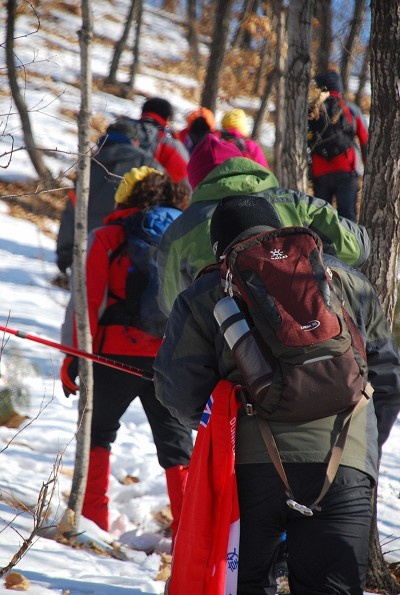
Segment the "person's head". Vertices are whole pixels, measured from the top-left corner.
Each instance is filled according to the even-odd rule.
[[[155,120],[161,124],[165,126],[173,117],[173,109],[171,103],[167,100],[163,98],[158,97],[154,97],[146,100],[142,107],[142,111],[141,118],[150,118]]]
[[[147,166],[143,166],[139,168],[132,168],[129,172],[125,173],[123,178],[120,183],[115,195],[116,209],[124,209],[136,207],[142,210],[161,203],[170,206],[183,210],[189,206],[190,200],[190,191],[186,184],[173,182],[169,175]]]
[[[340,75],[335,71],[331,70],[324,73],[317,74],[314,78],[316,84],[319,89],[323,90],[336,92],[342,94],[343,92],[343,84]]]
[[[130,118],[126,116],[120,116],[108,126],[105,133],[101,135],[97,142],[98,148],[106,144],[122,143],[127,144],[131,144],[136,142],[138,138],[137,128],[134,121]]]
[[[225,112],[222,118],[221,122],[221,126],[222,130],[228,130],[232,129],[237,131],[244,136],[249,136],[249,131],[246,113],[243,109],[232,109],[232,110]]]
[[[201,142],[206,135],[210,133],[214,133],[216,129],[215,124],[215,118],[212,111],[204,107],[200,107],[188,114],[186,121],[188,134],[190,138],[190,146],[188,146],[191,153],[197,145]]]
[[[233,143],[220,139],[213,134],[208,134],[195,148],[192,153],[187,166],[188,178],[190,185],[193,189],[214,169],[230,158],[239,157],[243,157],[243,154],[237,146]]]
[[[228,196],[222,199],[218,204],[211,219],[210,226],[210,239],[214,254],[218,261],[226,249],[237,237],[251,229],[256,232],[256,228],[267,226],[273,228],[278,228],[282,226],[279,218],[271,203],[262,196],[252,195],[240,195],[236,196]]]

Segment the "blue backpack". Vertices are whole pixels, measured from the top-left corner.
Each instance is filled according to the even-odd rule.
[[[116,258],[128,254],[130,262],[125,285],[125,300],[110,291],[109,296],[117,302],[108,308],[101,319],[101,324],[122,324],[126,326],[133,326],[154,336],[163,337],[167,318],[158,306],[157,297],[159,289],[159,281],[157,267],[157,251],[162,235],[168,227],[181,213],[179,209],[168,206],[159,205],[131,215],[117,223],[124,227],[125,239],[112,253],[110,257],[110,266]]]

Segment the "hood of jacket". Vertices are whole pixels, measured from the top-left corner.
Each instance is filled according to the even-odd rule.
[[[195,189],[192,196],[192,203],[204,201],[218,200],[226,196],[246,194],[255,194],[273,188],[278,188],[279,184],[275,176],[270,170],[247,158],[241,157],[235,157],[227,160],[211,171]]]

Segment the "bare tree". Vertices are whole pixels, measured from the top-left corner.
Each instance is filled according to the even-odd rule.
[[[398,76],[400,69],[400,54],[398,50],[400,39],[400,0],[387,0],[384,4],[379,0],[372,0],[371,5],[372,20],[371,31],[371,113],[368,152],[364,178],[360,220],[367,227],[371,240],[372,247],[371,254],[364,271],[376,290],[388,320],[392,326],[397,297],[399,254],[400,222],[400,90]],[[395,594],[400,592],[400,585],[396,584],[383,558],[378,535],[375,496],[373,521],[371,531],[367,584],[368,588],[383,593]]]
[[[274,0],[272,4],[273,9],[272,26],[276,34],[275,61],[273,71],[269,73],[262,96],[259,109],[255,115],[252,135],[253,139],[258,137],[266,115],[268,103],[272,90],[275,89],[275,132],[274,155],[274,171],[279,181],[281,172],[281,160],[283,117],[284,77],[287,52],[286,23],[286,10],[282,0]]]
[[[88,314],[86,287],[87,215],[90,175],[90,121],[92,110],[92,87],[91,50],[93,35],[93,18],[91,6],[91,0],[82,0],[82,27],[79,33],[79,38],[81,58],[81,73],[80,77],[81,99],[80,111],[78,115],[78,146],[80,158],[78,162],[76,191],[77,195],[75,210],[74,251],[74,284],[73,291],[76,316],[78,345],[81,350],[91,353],[92,349],[90,328]],[[64,523],[68,521],[72,531],[78,530],[86,486],[89,456],[92,414],[92,389],[93,385],[92,362],[86,358],[79,361],[80,382],[79,417],[74,473],[68,505],[68,510],[63,519]]]
[[[143,18],[143,0],[136,0],[136,8],[135,19],[136,23],[135,30],[135,35],[132,54],[132,60],[130,68],[130,72],[128,84],[128,88],[133,91],[135,80],[139,65],[140,47],[140,37]]]
[[[197,28],[196,8],[197,2],[196,0],[187,0],[187,13],[188,17],[187,19],[188,27],[187,40],[188,38],[189,49],[193,61],[196,66],[200,66],[200,61],[199,42]]]
[[[363,56],[362,63],[358,79],[358,87],[357,91],[355,95],[354,102],[359,106],[361,106],[361,100],[363,95],[365,91],[365,87],[369,79],[370,57],[370,44],[369,41],[364,51]]]
[[[345,94],[348,90],[349,80],[356,55],[357,47],[359,44],[362,27],[365,18],[366,8],[366,0],[355,0],[352,20],[350,24],[348,36],[343,48],[342,49],[342,54],[340,64],[340,71]]]
[[[109,73],[106,79],[106,83],[111,85],[117,83],[117,74],[121,57],[124,50],[125,50],[129,34],[131,30],[135,17],[137,13],[137,5],[140,0],[131,0],[127,16],[125,20],[125,25],[121,36],[115,46],[113,55],[110,66]]]
[[[315,73],[328,71],[333,38],[332,29],[332,5],[331,0],[326,0],[323,2],[315,2],[315,17],[317,24],[314,30],[314,34],[316,41]]]
[[[311,67],[310,54],[312,19],[314,0],[291,0],[288,10],[288,53],[286,73],[285,104],[285,126],[283,136],[281,185],[289,187],[299,191],[307,191],[307,109]]]
[[[15,61],[14,47],[15,27],[17,0],[7,0],[7,22],[6,45],[6,60],[8,77],[11,93],[19,114],[25,143],[27,150],[33,166],[40,180],[41,185],[47,188],[51,188],[55,186],[55,182],[51,173],[44,163],[42,152],[37,146],[35,141],[29,116],[28,108],[24,100],[19,86]],[[39,19],[37,16],[39,26],[40,24]],[[34,10],[32,5],[29,6]]]
[[[230,17],[233,0],[218,0],[216,4],[215,22],[206,76],[202,92],[201,101],[201,105],[215,111],[222,66],[224,60],[229,32]]]

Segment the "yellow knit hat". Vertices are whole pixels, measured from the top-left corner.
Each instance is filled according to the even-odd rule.
[[[246,114],[244,110],[240,109],[234,109],[225,113],[221,121],[221,125],[223,129],[235,129],[239,131],[243,136],[248,136],[249,132]]]
[[[115,202],[119,204],[123,204],[127,202],[136,184],[146,178],[150,174],[155,173],[163,176],[163,173],[153,168],[146,166],[142,166],[139,168],[132,168],[129,172],[125,173],[123,178],[120,183],[117,189],[115,196]]]

